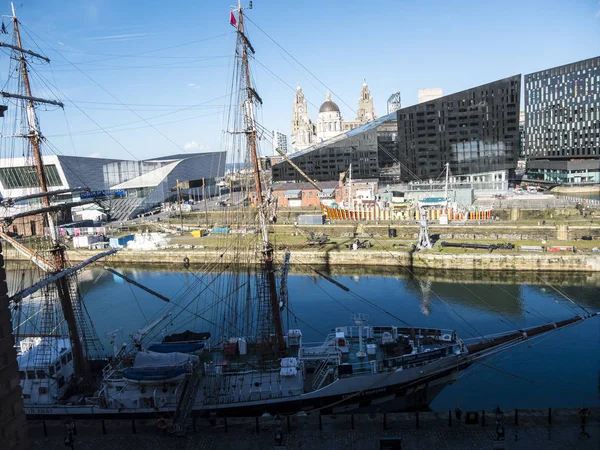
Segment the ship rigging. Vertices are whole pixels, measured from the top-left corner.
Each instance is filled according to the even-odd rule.
[[[250,62],[255,51],[245,26],[245,9],[240,3],[230,11],[231,23],[236,27],[235,70],[232,79],[232,113],[226,129],[235,131],[228,137],[250,168],[256,207],[251,213],[231,207],[231,227],[237,232],[220,239],[220,266],[207,263],[194,273],[186,261],[184,266],[191,281],[175,299],[158,294],[164,309],[133,335],[127,344],[117,345],[117,331],[111,334],[114,356],[101,360],[102,369],[91,368],[85,342],[91,323],[78,320],[83,314],[74,274],[97,259],[69,268],[55,226],[46,174],[40,151],[44,141],[36,114],[36,103],[61,106],[60,101],[39,99],[31,91],[26,57],[49,59],[23,48],[16,14],[11,15],[16,45],[4,45],[15,53],[24,93],[1,95],[26,109],[27,141],[31,151],[52,246],[42,257],[5,234],[0,235],[45,272],[45,280],[29,288],[24,286],[12,297],[17,315],[24,305],[40,311],[44,331],[17,334],[20,370],[24,375],[26,410],[30,417],[153,417],[175,434],[185,434],[194,416],[288,414],[325,410],[342,413],[360,407],[384,408],[387,403],[396,411],[427,405],[456,375],[474,363],[519,344],[597,315],[589,312],[562,321],[469,340],[462,338],[455,330],[416,326],[388,313],[393,322],[374,325],[366,314],[353,314],[351,323],[339,325],[319,343],[304,342],[301,328],[283,327],[282,312],[289,316],[292,299],[303,292],[287,292],[288,253],[283,250],[281,271],[275,259],[279,256],[270,237],[270,219],[276,206],[260,160],[257,137],[263,127],[256,121],[256,107],[263,103],[252,78]],[[68,402],[67,385],[78,384],[81,379],[94,385],[92,391]],[[52,295],[57,296],[62,318],[49,313]],[[199,297],[210,299],[202,310],[193,308]],[[256,224],[256,233],[240,230],[248,221]],[[343,288],[341,284],[315,269],[315,273]],[[194,323],[181,316],[186,311]],[[41,299],[31,295],[42,292]]]

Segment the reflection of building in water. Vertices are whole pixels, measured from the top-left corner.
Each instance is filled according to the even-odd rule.
[[[418,282],[422,293],[421,298],[421,312],[425,315],[429,315],[431,311],[430,298],[432,281],[428,280],[419,280]]]
[[[467,281],[463,283],[439,282],[428,279],[421,279],[417,280],[407,280],[406,284],[407,290],[411,291],[418,298],[422,298],[422,312],[427,315],[430,311],[430,297],[432,292],[444,300],[452,303],[499,313],[515,317],[523,317],[523,303],[521,297],[521,286],[517,284],[492,285],[484,284],[472,284]],[[424,311],[425,307],[428,312]]]
[[[590,308],[594,310],[600,309],[600,287],[598,284],[594,285],[591,284],[587,285],[582,284],[580,285],[576,285],[564,286],[553,284],[547,287],[541,286],[528,286],[534,289],[538,290],[547,296],[551,296],[555,298],[560,302],[563,301],[569,305],[575,307],[570,301],[569,298],[586,308]],[[544,280],[545,278],[549,275],[544,275]],[[558,290],[553,289],[558,287]]]

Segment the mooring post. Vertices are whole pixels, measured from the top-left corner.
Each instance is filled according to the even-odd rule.
[[[551,425],[552,423],[552,408],[549,408],[548,411],[548,424]]]
[[[383,429],[386,430],[387,428],[387,413],[384,412],[383,417]]]
[[[228,432],[228,426],[227,417],[224,417],[224,431],[227,432]]]
[[[516,427],[517,426],[519,425],[518,410],[519,409],[515,409],[515,419],[514,423]]]
[[[43,422],[43,427],[44,437],[47,437],[48,436],[46,423],[44,419]]]
[[[285,418],[287,418],[287,431],[290,432],[291,428],[290,416],[289,415]]]
[[[419,419],[419,412],[417,409],[416,414],[416,429],[418,430],[420,428]]]
[[[196,416],[192,417],[192,427],[194,434],[196,431],[196,417],[194,417]]]
[[[448,426],[451,427],[452,427],[452,414],[450,409],[448,412]]]
[[[485,427],[486,426],[485,417],[485,410],[482,410],[482,427]]]
[[[351,429],[354,430],[355,430],[355,424],[354,417],[354,413],[352,413],[351,416]]]
[[[136,434],[136,430],[135,419],[133,418],[131,419],[132,433],[135,434]]]
[[[320,410],[319,413],[319,431],[322,431],[322,416]]]
[[[106,430],[105,423],[104,419],[101,420],[102,430],[102,434],[105,435],[107,434]]]
[[[256,432],[259,433],[259,419],[257,415],[255,418]]]

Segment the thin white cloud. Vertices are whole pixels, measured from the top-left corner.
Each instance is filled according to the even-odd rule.
[[[101,156],[102,155],[98,152],[93,152],[89,154],[88,153],[88,157],[95,158],[97,158]]]
[[[189,141],[184,144],[183,147],[186,150],[202,151],[206,149],[207,148],[203,145],[199,144],[195,141]]]
[[[142,37],[151,36],[154,34],[152,33],[138,33],[134,34],[130,34],[114,35],[97,37],[89,38],[85,38],[88,40],[113,40],[118,39],[137,38]]]
[[[196,89],[200,89],[200,85],[199,87],[196,83],[188,83],[188,85],[186,86]]]

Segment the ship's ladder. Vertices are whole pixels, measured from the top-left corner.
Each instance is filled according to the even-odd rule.
[[[337,357],[330,357],[320,362],[315,372],[312,385],[313,390],[317,390],[321,388],[325,383],[327,379],[330,374],[334,373],[335,363],[339,361]]]
[[[173,420],[173,433],[178,436],[184,436],[190,426],[190,419],[198,388],[200,384],[201,372],[201,364],[196,364],[191,373],[185,378],[182,391],[178,401]]]

